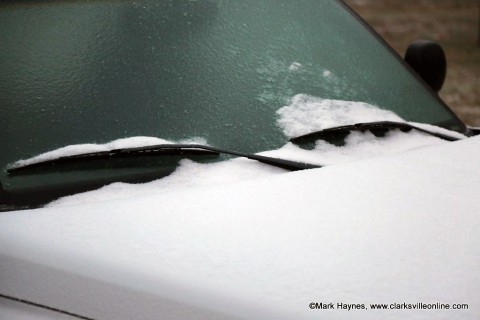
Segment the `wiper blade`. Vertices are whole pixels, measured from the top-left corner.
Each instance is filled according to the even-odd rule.
[[[314,132],[290,139],[291,142],[298,144],[310,143],[319,139],[327,138],[333,135],[343,134],[347,134],[352,131],[362,131],[360,132],[369,131],[383,133],[389,130],[395,129],[399,129],[404,132],[407,132],[411,130],[415,130],[449,141],[457,141],[459,138],[421,128],[408,123],[389,121],[379,121],[375,122],[370,122],[360,123],[329,128]]]
[[[112,150],[65,156],[53,159],[46,160],[24,165],[12,167],[7,169],[7,173],[11,174],[30,169],[63,163],[84,161],[88,161],[94,159],[106,159],[126,157],[130,157],[140,155],[171,155],[188,157],[194,155],[212,155],[217,156],[220,154],[225,154],[243,157],[270,165],[282,168],[291,171],[318,168],[322,166],[299,162],[258,155],[254,154],[250,154],[197,144],[161,144],[156,145],[140,147],[116,149]]]
[[[141,147],[115,149],[111,150],[85,153],[71,155],[39,161],[23,165],[14,165],[13,167],[7,168],[7,173],[15,173],[29,169],[37,168],[52,165],[69,163],[96,160],[119,158],[125,158],[137,156],[152,156],[157,155],[174,156],[178,155],[187,157],[193,155],[211,155],[218,156],[220,153],[211,151],[192,148],[180,148],[179,145],[171,144],[167,144],[163,145],[156,145]]]

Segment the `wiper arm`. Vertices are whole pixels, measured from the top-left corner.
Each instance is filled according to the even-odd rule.
[[[323,166],[300,162],[264,156],[253,154],[248,154],[240,152],[222,149],[213,147],[197,145],[197,147],[201,147],[207,150],[213,151],[225,154],[233,155],[246,158],[277,167],[292,171],[304,170],[309,169],[320,168]]]
[[[428,130],[407,123],[390,121],[379,121],[377,122],[372,122],[360,123],[329,128],[314,132],[290,139],[291,142],[298,144],[310,143],[319,139],[331,137],[334,135],[345,135],[352,131],[362,131],[360,132],[369,131],[383,133],[389,130],[395,129],[399,129],[404,132],[407,132],[411,130],[415,130],[449,141],[457,141],[459,138]]]
[[[7,169],[7,173],[11,174],[29,169],[62,163],[84,161],[88,161],[94,159],[105,159],[126,157],[130,157],[138,155],[178,155],[182,156],[201,155],[214,155],[225,154],[243,157],[281,168],[291,171],[318,168],[322,166],[287,160],[253,154],[250,154],[197,144],[161,144],[150,146],[118,149],[67,156],[37,162],[20,166],[12,167]]]

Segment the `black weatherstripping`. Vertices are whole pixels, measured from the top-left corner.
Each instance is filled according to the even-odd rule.
[[[338,135],[345,135],[352,131],[370,131],[374,133],[378,133],[383,134],[389,130],[398,129],[404,132],[407,132],[411,130],[416,130],[436,137],[448,141],[457,141],[459,138],[428,130],[407,123],[390,121],[379,121],[377,122],[367,122],[341,126],[329,128],[307,134],[290,139],[291,142],[298,144],[310,143],[319,139],[323,139]]]

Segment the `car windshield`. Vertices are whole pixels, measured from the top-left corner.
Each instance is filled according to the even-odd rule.
[[[340,2],[308,0],[166,0],[99,1],[48,1],[8,2],[0,4],[0,75],[1,181],[5,189],[14,188],[6,170],[8,164],[51,150],[69,145],[87,143],[103,143],[124,137],[147,136],[173,141],[200,137],[213,146],[251,153],[279,148],[289,141],[277,123],[277,110],[291,103],[293,97],[299,94],[335,100],[364,102],[394,112],[405,120],[432,124],[459,131],[465,130],[464,126],[438,98],[422,84],[404,67],[402,62]]]

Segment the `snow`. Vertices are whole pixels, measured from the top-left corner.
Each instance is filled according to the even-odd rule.
[[[388,110],[383,110],[376,106],[362,102],[345,101],[339,100],[324,99],[304,94],[298,94],[293,97],[289,105],[282,108],[277,111],[279,118],[277,122],[287,137],[292,138],[320,130],[343,125],[355,124],[361,122],[384,121],[395,121],[406,122],[393,112]]]
[[[478,269],[480,262],[480,217],[477,212],[480,183],[480,137],[450,143],[444,142],[395,154],[387,154],[306,171],[267,175],[232,183],[206,185],[183,189],[162,189],[135,197],[9,213],[0,215],[0,277],[5,291],[24,292],[44,303],[59,303],[70,311],[96,318],[131,318],[156,319],[158,314],[171,319],[319,319],[478,319],[480,315],[478,300],[480,284]],[[469,310],[329,310],[309,310],[309,302],[359,303],[469,303]],[[43,267],[71,271],[46,279],[37,273]],[[144,292],[151,303],[132,304],[138,292]],[[352,145],[360,146],[369,136],[352,137]],[[399,141],[408,134],[395,132],[389,138]],[[261,165],[244,159],[242,165]],[[17,261],[35,261],[34,265],[24,265]],[[76,288],[66,292],[60,288]]]
[[[411,150],[428,146],[447,143],[444,140],[421,133],[413,131],[406,133],[399,130],[392,130],[383,137],[377,137],[369,132],[351,132],[347,137],[345,141],[345,145],[341,147],[336,146],[322,140],[318,140],[313,150],[305,150],[292,143],[287,144],[279,150],[266,152],[261,154],[281,158],[320,165],[329,165],[345,163],[359,160],[387,155],[399,154]]]
[[[243,158],[204,164],[185,159],[169,177],[143,184],[115,183],[97,190],[60,199],[41,209],[2,213],[0,217],[0,275],[2,291],[96,319],[157,319],[159,314],[168,319],[392,319],[479,319],[479,308],[480,223],[478,193],[480,189],[480,137],[450,142],[416,131],[391,130],[381,139],[368,132],[351,132],[342,148],[319,140],[310,151],[289,142],[279,150],[264,151],[262,155],[325,165],[320,169],[291,172]],[[329,127],[367,121],[405,121],[391,112],[366,103],[323,99],[305,95],[296,95],[289,104],[278,111],[278,123],[288,138]],[[312,302],[360,304],[381,303],[469,303],[469,310],[312,310],[307,306]],[[173,142],[151,137],[132,137],[107,143],[69,146],[24,161],[33,161],[79,153]],[[414,124],[442,133],[453,134],[448,130],[420,124]],[[203,138],[194,138],[183,143],[207,143]]]
[[[411,122],[407,122],[410,124],[417,127],[436,133],[438,133],[453,137],[459,139],[464,139],[467,137],[466,136],[460,133],[443,128],[428,124],[423,123]]]
[[[202,164],[186,159],[180,161],[178,168],[170,175],[164,178],[143,184],[114,183],[93,191],[77,194],[70,196],[61,198],[46,205],[49,207],[78,205],[78,204],[128,198],[134,198],[141,195],[152,194],[157,194],[161,192],[178,192],[192,188],[198,188],[231,184],[239,181],[274,175],[280,173],[284,173],[286,170],[275,167],[262,164],[258,162],[242,158],[237,158],[231,160],[215,163]]]
[[[276,112],[279,116],[277,123],[282,129],[285,135],[290,138],[296,137],[321,130],[338,126],[349,125],[364,122],[387,121],[401,122],[408,123],[423,129],[461,139],[467,138],[465,135],[439,127],[427,124],[406,121],[391,111],[382,109],[377,106],[362,102],[349,101],[325,99],[304,94],[297,94],[291,100],[290,104],[281,108]]]
[[[97,190],[92,191],[61,198],[49,204],[48,207],[71,205],[78,205],[84,203],[135,197],[146,194],[155,194],[161,192],[167,192],[222,185],[285,173],[286,170],[263,164],[256,161],[242,158],[237,158],[215,163],[199,163],[186,159],[181,161],[177,169],[170,175],[164,178],[150,182],[141,184],[114,183]],[[268,156],[321,165],[339,164],[369,158],[392,154],[397,154],[410,150],[431,145],[447,143],[443,140],[416,132],[405,133],[398,130],[393,130],[384,137],[379,138],[368,132],[363,133],[353,132],[347,137],[345,146],[337,147],[319,139],[313,150],[304,150],[294,144],[289,143],[280,149],[259,153]]]

